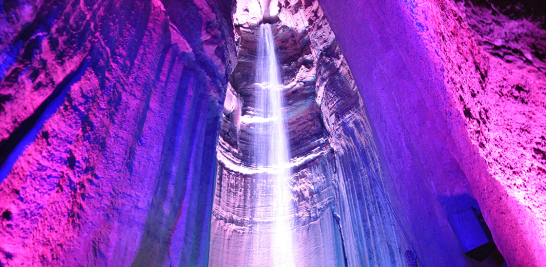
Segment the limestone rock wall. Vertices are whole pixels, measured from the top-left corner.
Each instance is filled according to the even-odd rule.
[[[19,1],[3,2],[0,23],[0,103],[0,266],[204,266],[207,261],[208,234],[215,163],[215,149],[228,76],[236,63],[231,16],[231,1]]]
[[[252,111],[252,86],[256,39],[255,27],[263,8],[261,1],[166,0],[38,1],[17,0],[0,2],[0,266],[201,266],[239,263],[247,252],[242,246],[252,233],[251,206],[253,187],[251,140],[245,115]],[[349,266],[402,266],[405,249],[415,250],[420,266],[495,266],[492,258],[480,264],[464,256],[446,216],[469,207],[480,208],[497,244],[510,266],[542,266],[546,255],[545,177],[546,173],[546,99],[544,6],[531,1],[477,0],[378,1],[290,0],[272,1],[271,12],[278,17],[275,33],[285,87],[293,169],[292,186],[294,209],[292,216],[299,260],[303,265],[324,266],[343,265],[345,255]],[[339,225],[333,213],[340,215]]]
[[[383,176],[371,130],[362,101],[350,70],[321,9],[316,1],[285,1],[279,3],[279,22],[275,24],[275,42],[284,85],[284,93],[292,160],[291,190],[294,209],[291,218],[293,230],[294,253],[298,266],[344,266],[346,254],[348,266],[401,266],[405,264],[403,254],[409,246],[393,214],[383,182]],[[261,7],[257,1],[238,1],[235,16],[238,63],[230,79],[231,86],[225,102],[222,128],[217,149],[218,165],[211,232],[210,266],[266,266],[274,255],[253,249],[268,234],[257,231],[272,223],[266,218],[253,217],[257,209],[268,209],[256,203],[258,198],[267,199],[266,186],[256,175],[251,146],[255,92],[254,82],[258,33],[255,24],[260,18],[252,14]],[[335,221],[334,212],[340,216],[340,225]]]
[[[542,25],[529,17],[511,15],[495,4],[508,1],[481,1],[481,5],[459,4],[449,1],[389,1],[382,3],[354,1],[345,2],[322,0],[321,4],[346,56],[366,106],[388,174],[387,184],[392,185],[392,196],[400,199],[400,212],[405,213],[408,224],[415,236],[420,262],[427,266],[464,266],[453,258],[461,249],[451,243],[456,242],[445,216],[455,211],[479,205],[492,232],[494,240],[510,266],[542,266],[545,259],[544,180],[544,141],[545,87],[541,51],[532,49],[544,46]],[[467,260],[466,265],[477,264]],[[512,10],[526,10],[518,7]]]

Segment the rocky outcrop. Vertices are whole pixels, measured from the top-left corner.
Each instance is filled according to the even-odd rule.
[[[411,1],[401,4],[395,1],[380,4],[356,1],[345,2],[321,0],[322,5],[349,63],[369,114],[389,177],[386,183],[392,185],[392,196],[400,199],[400,210],[405,213],[410,227],[416,238],[418,257],[426,266],[471,265],[475,262],[463,263],[452,257],[459,249],[449,244],[455,242],[444,216],[455,211],[479,205],[492,232],[494,240],[510,266],[542,266],[545,259],[544,204],[544,141],[545,86],[540,56],[532,62],[524,47],[543,47],[540,30],[529,29],[533,36],[520,32],[510,32],[510,24],[523,31],[519,25],[538,25],[531,21],[524,21],[500,15],[491,9],[473,9],[463,17],[454,2],[446,1]],[[490,43],[512,52],[502,55]],[[494,25],[495,20],[504,26],[502,30]]]
[[[183,266],[206,265],[208,242],[208,229],[215,165],[214,154],[228,75],[234,66],[235,58],[231,17],[231,2],[201,1],[167,1],[19,1],[2,3],[0,91],[1,107],[0,116],[0,262],[2,266],[159,266],[170,265]]]

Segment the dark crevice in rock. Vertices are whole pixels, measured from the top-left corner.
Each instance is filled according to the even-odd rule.
[[[53,91],[36,110],[33,114],[26,119],[10,134],[9,138],[0,141],[0,183],[9,172],[16,159],[24,147],[33,140],[35,135],[41,128],[46,119],[48,119],[62,104],[66,96],[72,85],[80,79],[90,64],[89,60],[85,59],[76,70],[70,73],[57,85]],[[21,143],[24,139],[26,143]],[[13,155],[14,152],[18,155]]]
[[[69,152],[69,154],[67,159],[68,165],[68,167],[73,170],[74,170],[75,165],[76,161],[76,159],[71,149]]]
[[[12,215],[11,211],[7,210],[3,212],[1,216],[3,220],[7,220],[8,221],[12,220]]]
[[[4,109],[3,104],[11,100],[12,95],[10,94],[8,94],[4,95],[0,94],[0,112],[1,112],[5,111],[5,107]]]

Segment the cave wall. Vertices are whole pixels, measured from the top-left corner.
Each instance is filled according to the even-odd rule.
[[[323,225],[331,230],[335,226],[329,204],[341,215],[344,231],[350,239],[354,233],[369,233],[348,241],[348,250],[367,252],[351,263],[383,253],[377,244],[400,244],[393,258],[396,263],[404,249],[413,248],[423,266],[484,266],[465,257],[446,218],[448,214],[473,206],[482,210],[499,248],[511,266],[541,266],[546,254],[545,199],[545,43],[544,18],[540,8],[512,4],[505,1],[349,1],[320,0],[324,15],[314,1],[281,1],[279,18],[292,30],[283,29],[294,43],[310,49],[293,51],[296,64],[285,69],[303,75],[290,77],[306,88],[299,97],[306,113],[293,112],[310,120],[293,120],[293,130],[312,126],[316,131],[293,131],[296,154],[318,156],[300,166],[294,180],[295,197],[302,199],[298,214],[301,224],[317,234]],[[212,213],[216,150],[221,121],[227,121],[223,103],[229,77],[237,62],[232,15],[233,1],[18,1],[0,2],[0,265],[13,266],[70,265],[203,266],[209,263],[209,223]],[[399,216],[391,236],[383,236],[380,229],[354,230],[389,201]],[[373,195],[361,194],[384,182],[390,198],[378,200],[384,193]],[[389,211],[375,218],[379,223],[391,223],[393,219]],[[321,264],[322,259],[301,247],[298,252]],[[297,142],[308,138],[318,140],[312,150]],[[339,260],[339,251],[328,251],[331,260]],[[329,242],[340,242],[332,231]],[[310,83],[304,80],[314,75],[317,81]],[[314,240],[308,239],[325,247],[324,240]]]
[[[510,266],[542,266],[546,256],[544,204],[545,196],[544,117],[546,96],[541,54],[529,48],[544,46],[541,24],[528,17],[505,15],[489,1],[482,5],[460,4],[449,1],[340,1],[319,0],[353,73],[367,110],[384,166],[391,195],[399,204],[398,214],[405,214],[406,224],[414,234],[419,261],[426,266],[464,266],[465,263],[453,256],[461,251],[446,219],[448,214],[470,207],[480,208],[500,250]],[[475,264],[467,259],[467,265]]]
[[[0,120],[0,266],[204,266],[208,260],[208,233],[215,166],[215,149],[228,76],[236,63],[231,16],[231,1],[18,1],[2,2],[0,16],[0,97],[1,101]]]
[[[344,249],[348,266],[401,266],[406,264],[403,257],[405,250],[411,248],[395,218],[384,187],[383,176],[369,122],[352,74],[321,9],[316,1],[296,1],[280,1],[279,22],[274,24],[275,43],[284,86],[285,110],[291,147],[292,165],[291,189],[294,208],[291,214],[294,253],[297,266],[345,266]],[[257,25],[261,12],[258,1],[238,1],[234,18],[238,56],[238,63],[230,79],[217,151],[218,164],[211,231],[210,266],[271,266],[272,260],[268,250],[268,225],[272,225],[270,217],[258,217],[259,211],[272,208],[259,203],[258,199],[268,199],[267,184],[260,180],[252,153],[255,99],[256,52],[258,33]],[[334,213],[340,216],[340,225],[334,219]]]

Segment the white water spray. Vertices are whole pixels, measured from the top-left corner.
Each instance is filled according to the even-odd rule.
[[[264,169],[264,173],[271,182],[272,195],[271,202],[272,209],[273,234],[269,244],[271,256],[268,266],[295,266],[290,216],[291,206],[291,193],[289,185],[291,172],[289,164],[290,160],[286,121],[282,111],[283,102],[282,87],[275,51],[275,45],[270,24],[261,24],[258,48],[258,61],[256,73],[256,108],[257,116],[263,118],[260,123],[256,123],[255,132],[255,142],[254,151],[258,168]]]

